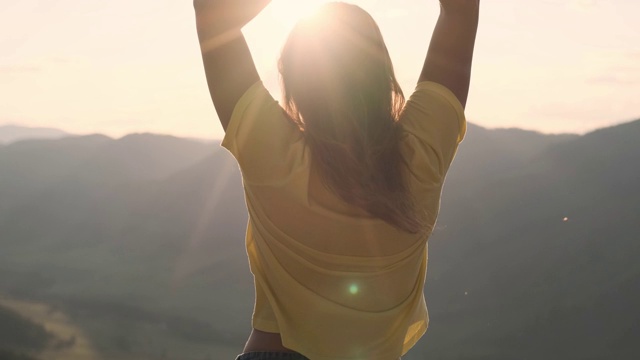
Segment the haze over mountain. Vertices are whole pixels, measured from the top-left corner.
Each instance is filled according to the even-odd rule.
[[[13,298],[37,300],[64,311],[80,326],[101,354],[119,359],[131,355],[174,359],[231,358],[239,353],[249,331],[254,292],[243,243],[247,219],[239,172],[233,157],[216,145],[145,134],[115,140],[100,135],[52,140],[23,141],[0,148],[0,292]],[[635,358],[640,352],[640,286],[640,191],[636,189],[640,181],[640,120],[580,136],[553,136],[513,129],[489,130],[472,125],[447,178],[437,229],[430,241],[430,260],[426,289],[431,321],[426,337],[404,359],[572,359]]]
[[[28,127],[13,125],[2,125],[0,128],[0,144],[7,144],[22,140],[33,139],[59,139],[70,135],[70,134],[57,129],[38,127]]]

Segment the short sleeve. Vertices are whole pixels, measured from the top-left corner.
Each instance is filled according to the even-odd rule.
[[[438,180],[443,179],[456,153],[458,146],[465,136],[466,130],[466,121],[463,108],[460,102],[452,92],[442,85],[432,82],[420,82],[408,101],[400,121],[406,134],[406,144],[411,147],[410,151],[412,155],[410,162],[414,173],[421,170],[416,168],[425,165],[420,163],[428,162],[427,168],[433,170],[430,175],[423,174],[420,178],[437,176]]]
[[[243,179],[245,183],[256,185],[274,185],[285,181],[304,162],[304,139],[300,130],[285,114],[283,109],[264,86],[262,82],[257,82],[247,90],[235,106],[234,110],[221,145],[231,152],[238,162],[243,175]]]

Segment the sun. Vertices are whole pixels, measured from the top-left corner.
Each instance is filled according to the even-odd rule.
[[[312,15],[313,13],[321,4],[329,2],[329,0],[273,0],[268,9],[267,9],[272,17],[276,19],[279,23],[287,27],[291,27],[301,19],[301,18]]]
[[[272,0],[262,13],[246,26],[243,30],[246,39],[251,48],[255,63],[270,90],[275,92],[279,91],[279,82],[275,64],[280,56],[280,52],[294,26],[303,18],[312,16],[321,5],[337,0]]]

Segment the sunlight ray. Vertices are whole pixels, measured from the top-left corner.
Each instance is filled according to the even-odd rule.
[[[278,22],[288,28],[292,27],[299,20],[304,17],[311,15],[321,4],[329,2],[328,0],[307,0],[303,1],[299,0],[274,0],[267,10],[270,16],[278,20]]]
[[[174,289],[180,286],[180,283],[189,275],[210,265],[210,263],[203,263],[198,255],[202,250],[202,243],[205,239],[206,229],[208,225],[212,220],[216,212],[220,210],[223,205],[219,202],[222,194],[228,187],[228,185],[233,176],[236,165],[235,161],[231,158],[227,157],[221,167],[215,183],[209,192],[201,213],[191,234],[189,241],[184,250],[179,256],[174,268],[171,280],[171,285]]]

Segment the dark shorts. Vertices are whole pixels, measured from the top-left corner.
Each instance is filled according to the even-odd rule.
[[[310,360],[302,355],[297,353],[285,352],[250,352],[239,355],[235,360]]]

